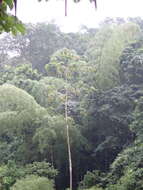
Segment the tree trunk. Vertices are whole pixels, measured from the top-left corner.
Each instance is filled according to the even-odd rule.
[[[70,181],[70,190],[72,190],[72,163],[71,152],[70,139],[69,132],[68,117],[68,94],[67,85],[66,87],[66,92],[65,96],[66,94],[65,101],[65,114],[66,128],[66,136],[67,140],[68,152],[69,165],[69,169]],[[67,83],[67,70],[66,72],[66,85]]]

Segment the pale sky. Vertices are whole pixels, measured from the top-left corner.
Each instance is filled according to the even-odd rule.
[[[66,18],[64,15],[64,1],[60,0],[50,0],[47,2],[43,0],[39,4],[38,0],[18,0],[18,4],[17,15],[22,21],[27,23],[32,22],[32,23],[41,22],[49,22],[53,20],[55,21],[55,23],[59,25],[63,31],[68,32],[73,31],[77,31],[80,27],[80,25],[86,25],[89,27],[96,27],[100,21],[104,19],[106,17],[134,17],[138,16],[143,17],[143,0],[97,0],[98,5],[98,9],[96,10],[95,11],[94,4],[90,3],[89,4],[89,0],[81,0],[81,2],[76,4],[71,0],[68,0],[68,15]]]

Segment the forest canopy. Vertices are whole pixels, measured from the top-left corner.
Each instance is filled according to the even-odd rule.
[[[67,126],[68,124],[69,141],[72,165],[72,188],[82,190],[88,189],[92,190],[142,190],[143,188],[143,122],[142,118],[143,114],[143,37],[143,20],[138,17],[129,19],[118,18],[114,19],[108,18],[96,28],[87,28],[80,32],[76,33],[63,33],[56,24],[52,24],[40,23],[35,25],[31,24],[26,24],[26,33],[23,35],[11,36],[9,33],[0,39],[0,148],[0,188],[3,190],[17,190],[25,188],[28,190],[59,190],[69,188],[69,155],[67,143]]]

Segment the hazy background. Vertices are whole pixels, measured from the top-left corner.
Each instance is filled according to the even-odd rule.
[[[30,22],[34,23],[41,22],[50,22],[52,21],[59,25],[63,31],[67,32],[72,31],[74,32],[78,31],[81,25],[85,25],[89,27],[96,27],[100,21],[104,19],[106,17],[134,17],[138,16],[142,17],[143,15],[143,10],[142,12],[143,5],[143,1],[141,0],[98,0],[98,8],[99,9],[95,10],[94,4],[89,2],[88,0],[83,0],[79,3],[73,3],[73,1],[72,0],[68,0],[68,15],[69,16],[65,17],[64,12],[64,1],[60,0],[50,0],[47,2],[43,1],[39,3],[37,0],[19,0],[18,3],[17,16],[24,22],[28,23]]]

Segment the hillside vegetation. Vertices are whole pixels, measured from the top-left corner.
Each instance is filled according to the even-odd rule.
[[[140,18],[128,18],[126,21],[121,18],[112,19],[108,18],[95,29],[83,27],[81,31],[77,33],[62,33],[56,24],[48,24],[42,23],[35,25],[30,24],[26,26],[27,30],[26,35],[19,35],[15,37],[8,35],[0,39],[0,149],[0,190],[60,190],[69,188],[70,179],[72,182],[72,188],[82,190],[143,190],[143,20]],[[73,169],[69,171],[69,165]]]

